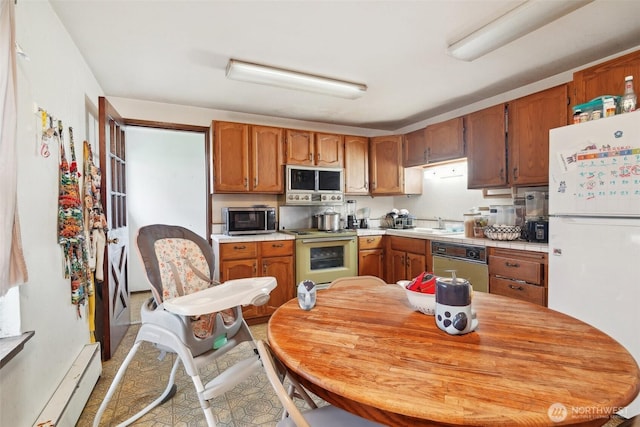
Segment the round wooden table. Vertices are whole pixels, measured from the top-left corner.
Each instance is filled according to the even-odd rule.
[[[273,350],[305,387],[332,404],[372,420],[392,426],[457,425],[508,426],[525,425],[602,425],[615,413],[631,402],[640,390],[640,369],[632,356],[612,338],[587,324],[544,307],[509,298],[476,292],[473,299],[479,322],[477,331],[461,336],[451,336],[437,328],[433,317],[412,310],[402,289],[398,285],[344,287],[319,291],[316,307],[310,311],[301,311],[295,298],[282,306],[272,315],[268,325],[268,338]]]

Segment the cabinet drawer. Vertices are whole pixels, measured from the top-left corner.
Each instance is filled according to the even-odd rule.
[[[276,241],[270,241],[260,242],[260,252],[262,257],[282,256],[286,256],[293,255],[294,240],[278,240]]]
[[[397,250],[426,255],[426,248],[428,240],[419,239],[413,238],[408,238],[392,236],[391,239],[391,249]]]
[[[519,259],[496,256],[489,256],[489,274],[522,280],[530,283],[541,284],[543,276],[543,266],[541,263]]]
[[[510,297],[534,303],[539,305],[546,306],[545,295],[545,287],[534,285],[496,277],[490,277],[489,289],[489,293]]]
[[[254,242],[240,242],[236,243],[224,243],[220,245],[220,254],[221,260],[238,259],[253,258],[257,258],[257,244]]]
[[[383,235],[374,235],[372,236],[365,236],[359,237],[358,241],[359,245],[359,250],[374,249],[379,249],[383,248]]]

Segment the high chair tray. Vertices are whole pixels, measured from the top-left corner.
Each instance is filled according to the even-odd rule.
[[[187,295],[166,300],[163,303],[164,308],[168,311],[179,315],[192,316],[216,312],[240,305],[247,305],[269,294],[277,285],[275,277],[256,277],[231,280],[227,281],[222,284],[215,286]]]

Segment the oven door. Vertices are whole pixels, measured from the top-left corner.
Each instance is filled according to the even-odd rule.
[[[324,289],[334,280],[340,277],[357,276],[357,238],[352,237],[296,239],[296,282],[298,283],[303,280],[311,280],[315,282],[318,289]]]

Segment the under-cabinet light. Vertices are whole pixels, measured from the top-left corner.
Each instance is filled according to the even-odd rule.
[[[363,95],[367,89],[366,85],[299,72],[231,59],[230,59],[226,69],[226,77],[235,80],[306,91],[350,99],[354,99]]]
[[[447,52],[455,58],[466,61],[472,61],[507,44],[592,2],[593,0],[552,1],[546,0],[526,0],[506,13],[449,46]]]

